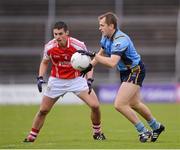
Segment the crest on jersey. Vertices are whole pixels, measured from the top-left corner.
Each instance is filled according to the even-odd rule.
[[[117,47],[118,47],[122,44],[119,43],[114,46]]]

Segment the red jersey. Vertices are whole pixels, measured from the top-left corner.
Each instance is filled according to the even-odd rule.
[[[54,39],[48,42],[45,46],[43,59],[50,59],[52,63],[51,74],[51,76],[63,79],[72,79],[77,77],[80,75],[80,71],[73,69],[70,62],[72,54],[73,54],[77,51],[75,50],[87,50],[85,45],[84,42],[82,42],[74,38],[70,37],[68,37],[67,46],[66,48],[63,48],[59,46],[58,42]]]

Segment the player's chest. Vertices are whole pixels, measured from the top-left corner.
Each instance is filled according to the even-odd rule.
[[[69,48],[63,49],[55,48],[50,51],[50,55],[51,59],[55,60],[56,61],[70,61],[72,54],[74,54],[76,50],[77,49],[75,49],[71,47]]]

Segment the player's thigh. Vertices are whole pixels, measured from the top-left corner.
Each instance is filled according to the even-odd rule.
[[[41,102],[40,106],[40,110],[43,111],[50,111],[53,106],[56,102],[58,98],[51,98],[47,96],[43,96],[42,102]]]
[[[97,107],[95,108],[99,107],[99,102],[97,97],[93,89],[89,95],[88,91],[90,90],[83,90],[85,91],[81,91],[77,96],[81,99],[90,107]]]
[[[127,82],[123,82],[120,87],[116,96],[115,103],[115,105],[126,105],[131,104],[129,103],[133,100],[132,99],[136,93],[139,89],[139,86],[135,84]]]
[[[140,102],[141,104],[141,98],[140,91],[140,87],[136,92],[132,98],[131,102],[130,100],[130,105],[133,106],[135,106],[139,104]]]

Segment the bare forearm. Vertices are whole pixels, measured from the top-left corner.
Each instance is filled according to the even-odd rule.
[[[113,68],[117,65],[121,58],[119,55],[111,55],[111,57],[107,57],[103,56],[97,54],[94,58],[95,58],[95,60],[102,64],[107,66]]]
[[[110,57],[105,57],[100,55],[96,55],[95,58],[96,61],[102,64],[112,68],[113,66],[114,68],[114,63],[112,61]]]
[[[42,61],[39,68],[39,76],[44,76],[45,72],[46,73],[48,66],[48,62],[47,61],[43,61],[42,59]]]
[[[99,55],[103,56],[104,54],[104,50],[101,48],[97,54],[98,55]],[[94,58],[91,63],[94,67],[98,62],[98,61]]]
[[[92,70],[88,72],[86,78],[87,76],[87,80],[89,78],[93,78],[94,71],[93,67]]]

